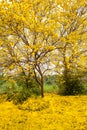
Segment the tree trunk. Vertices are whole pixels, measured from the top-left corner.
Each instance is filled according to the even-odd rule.
[[[28,88],[28,79],[26,77],[26,88]]]
[[[41,88],[41,96],[43,99],[44,95],[44,87],[42,83]]]

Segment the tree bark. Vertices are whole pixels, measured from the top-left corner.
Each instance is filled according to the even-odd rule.
[[[26,88],[30,87],[28,85],[28,79],[26,77]]]
[[[41,96],[43,99],[44,95],[44,87],[42,83],[41,88]]]

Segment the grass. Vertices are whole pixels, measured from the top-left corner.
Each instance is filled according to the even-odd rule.
[[[32,97],[30,98],[21,105],[15,105],[11,102],[9,102],[5,101],[0,103],[0,130],[87,130],[87,96],[59,96],[55,94],[45,94],[45,98],[43,99],[40,97]]]
[[[57,93],[58,91],[58,86],[57,85],[53,85],[49,84],[51,85],[45,84],[44,87],[44,91],[47,93]]]

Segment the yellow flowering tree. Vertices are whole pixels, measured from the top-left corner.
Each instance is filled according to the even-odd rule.
[[[22,0],[18,1],[13,1],[7,2],[2,1],[0,4],[0,25],[1,31],[0,29],[1,49],[1,63],[0,63],[6,74],[6,69],[10,74],[14,74],[19,72],[23,72],[26,79],[27,81],[29,77],[28,76],[33,75],[35,79],[39,84],[41,89],[41,93],[42,97],[44,96],[43,91],[43,80],[44,74],[49,68],[47,64],[45,64],[49,62],[49,53],[55,49],[55,45],[58,39],[58,34],[57,29],[60,25],[60,24],[55,22],[57,21],[51,17],[56,14],[55,10],[59,11],[55,5],[55,1],[53,2],[49,0],[42,1],[40,0],[31,1],[25,0]]]
[[[87,60],[86,56],[87,54],[87,44],[86,46],[87,38],[86,40],[87,32],[87,2],[85,1],[81,1],[75,0],[77,1],[69,0],[71,1],[66,2],[68,1],[62,2],[61,0],[61,8],[60,19],[59,21],[61,25],[60,32],[60,40],[58,45],[58,47],[60,43],[61,48],[56,48],[59,50],[56,53],[56,58],[54,63],[56,64],[56,70],[60,76],[60,80],[61,79],[61,75],[63,75],[63,80],[62,82],[66,84],[66,86],[71,77],[72,79],[72,75],[76,77],[75,78],[79,76],[79,71],[84,72],[86,72],[86,68]]]

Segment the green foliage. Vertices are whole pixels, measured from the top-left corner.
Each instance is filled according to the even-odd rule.
[[[0,75],[0,88],[3,84],[4,83],[7,81],[5,80],[3,75]]]
[[[5,77],[1,82],[3,82],[0,87],[0,93],[4,94],[7,93],[14,93],[18,91],[18,89],[19,89],[17,84],[15,80],[12,79],[8,79],[4,81]]]
[[[63,82],[61,87],[59,89],[59,94],[64,95],[77,95],[84,94],[85,90],[83,85],[81,79],[75,76],[76,77],[73,76],[67,79]]]
[[[55,75],[47,75],[46,77],[45,75],[44,82],[44,91],[48,93],[54,93],[58,92],[58,86],[56,82],[56,80],[57,76]]]
[[[86,84],[87,80],[85,83],[84,81],[84,86],[85,92],[84,90],[84,95],[87,95],[87,82]]]
[[[48,85],[52,85],[56,84],[56,75],[49,75],[45,76],[45,78],[44,83]]]
[[[20,80],[12,79],[13,78],[6,79],[4,82],[5,76],[3,80],[1,80],[0,89],[0,94],[6,94],[7,96],[7,100],[11,101],[12,99],[14,103],[23,103],[23,101],[24,101],[29,97],[32,95],[39,95],[40,94],[40,90],[38,85],[33,78],[30,78],[28,81],[28,86],[26,86],[26,83],[24,79],[23,81],[23,77],[21,81],[21,77],[17,79],[19,79]]]
[[[34,85],[32,81],[29,87],[30,88],[24,87],[23,86],[21,90],[17,95],[16,97],[15,95],[14,101],[13,99],[14,103],[22,103],[27,99],[29,99],[27,98],[33,95],[37,95],[36,96],[40,95],[40,91],[39,87],[35,84]]]

